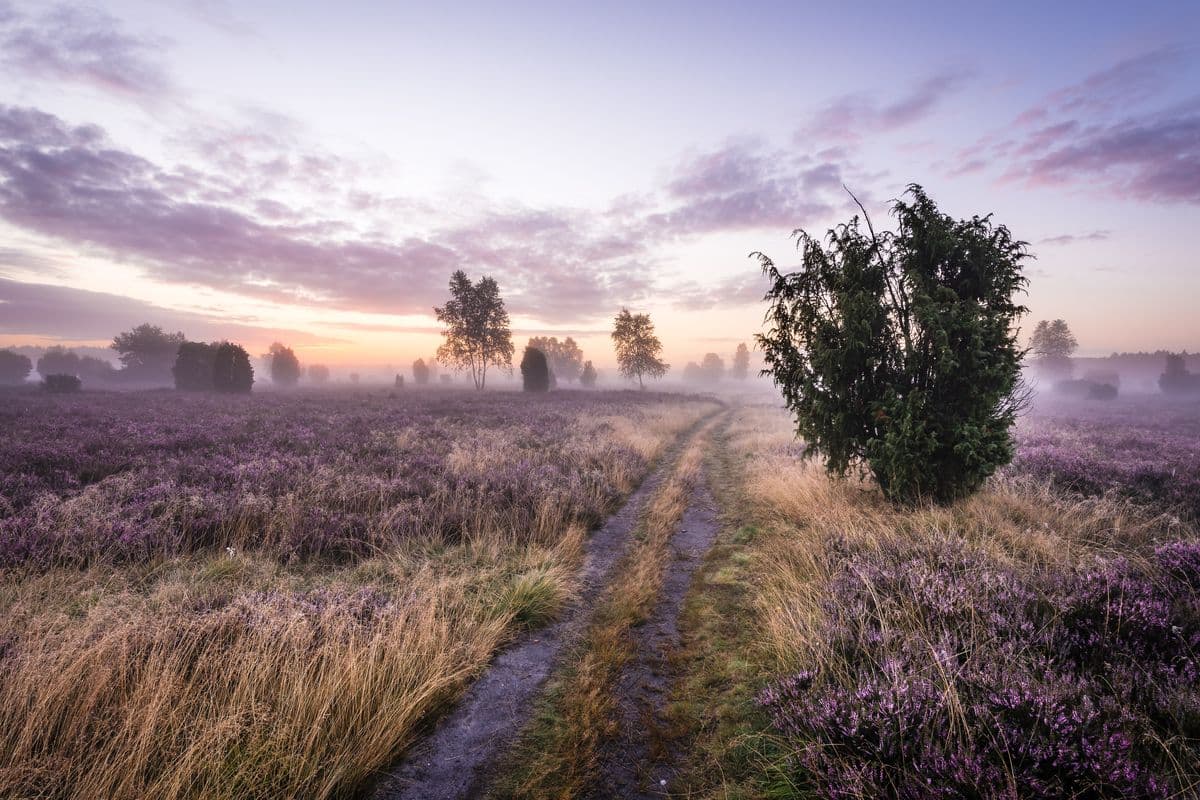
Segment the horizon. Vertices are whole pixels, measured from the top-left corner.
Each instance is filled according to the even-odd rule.
[[[1200,200],[1200,7],[1090,10],[1091,6],[1018,4],[1005,11],[927,12],[935,25],[887,5],[851,10],[813,6],[796,16],[779,4],[583,8],[525,5],[511,15],[485,7],[333,10],[267,2],[248,8],[214,0],[45,6],[0,3],[0,346],[103,347],[119,332],[146,321],[200,340],[231,338],[257,356],[275,339],[292,346],[302,362],[345,368],[408,364],[435,351],[441,336],[431,308],[444,302],[451,271],[496,277],[511,314],[518,353],[528,336],[572,336],[600,369],[612,369],[611,320],[622,306],[652,314],[673,374],[711,350],[726,358],[761,329],[763,283],[747,253],[762,249],[783,265],[793,264],[792,229],[820,233],[856,211],[843,185],[862,199],[878,227],[890,227],[886,203],[915,181],[955,218],[991,213],[1031,246],[1025,332],[1039,319],[1066,318],[1080,342],[1080,356],[1200,349],[1200,277],[1183,236]],[[857,49],[850,53],[827,31],[848,31]]]

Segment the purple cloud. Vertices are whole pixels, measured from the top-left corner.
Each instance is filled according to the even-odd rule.
[[[7,15],[0,13],[0,64],[13,71],[40,80],[77,83],[115,93],[143,98],[161,97],[173,88],[164,68],[156,57],[163,45],[161,41],[126,33],[117,19],[99,10],[61,4],[33,19],[21,16],[10,9]]]
[[[968,81],[969,74],[961,70],[930,76],[906,95],[890,103],[881,103],[866,94],[851,94],[838,97],[819,110],[796,134],[797,141],[805,145],[815,139],[836,141],[857,140],[865,135],[892,131],[922,119],[934,110],[938,104]]]
[[[711,286],[701,285],[693,282],[682,287],[674,293],[676,308],[692,311],[701,311],[716,308],[725,308],[757,304],[761,302],[770,284],[757,268],[749,267],[745,272],[730,276]]]
[[[759,228],[777,228],[790,229],[807,224],[833,210],[827,195],[840,192],[845,167],[839,160],[815,161],[785,151],[769,150],[757,140],[729,143],[716,150],[684,161],[666,186],[669,197],[677,203],[673,208],[648,214],[645,221],[646,236],[671,237],[717,231]]]
[[[166,309],[146,302],[118,295],[47,284],[29,283],[0,278],[0,333],[50,337],[64,341],[103,340],[143,322],[158,324],[169,330],[182,330],[191,338],[199,340],[231,339],[258,342],[281,339],[297,345],[337,343],[341,340],[318,336],[303,331],[231,322],[226,318]]]
[[[1048,136],[1044,130],[1023,145],[1021,151],[1029,159],[1013,167],[1004,177],[1009,180],[1019,180],[1031,185],[1065,185],[1083,182],[1102,184],[1116,194],[1147,201],[1200,203],[1200,102],[1154,114],[1086,125],[1064,124],[1057,133]]]

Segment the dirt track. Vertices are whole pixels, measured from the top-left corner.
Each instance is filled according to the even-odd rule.
[[[711,415],[679,437],[646,480],[631,495],[623,506],[588,538],[578,597],[557,621],[542,629],[525,634],[500,653],[453,710],[439,722],[432,734],[411,750],[397,768],[381,781],[373,795],[378,800],[449,800],[480,795],[492,763],[502,754],[531,716],[535,700],[565,646],[579,637],[591,616],[590,611],[608,581],[609,574],[626,550],[644,507],[673,468],[679,456]]]
[[[617,687],[620,728],[616,737],[606,743],[602,751],[597,784],[585,795],[592,800],[662,798],[672,787],[679,754],[673,751],[672,741],[664,714],[672,680],[669,658],[680,643],[679,616],[694,574],[717,536],[719,525],[715,504],[705,477],[701,474],[670,545],[672,557],[665,571],[658,601],[648,621],[632,630],[634,658],[625,668]]]

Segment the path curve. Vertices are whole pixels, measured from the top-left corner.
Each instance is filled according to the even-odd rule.
[[[432,734],[411,749],[402,762],[380,782],[372,796],[377,800],[454,800],[478,795],[494,760],[506,749],[532,715],[535,700],[565,646],[582,635],[594,603],[608,581],[611,570],[628,548],[632,533],[649,498],[653,496],[686,447],[703,425],[718,414],[719,410],[706,415],[679,436],[658,461],[658,465],[602,527],[587,537],[578,595],[554,624],[523,634],[500,653],[463,696],[455,708],[439,722]]]

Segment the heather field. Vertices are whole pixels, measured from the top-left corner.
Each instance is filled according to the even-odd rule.
[[[0,417],[12,435],[0,442],[0,611],[0,796],[19,798],[423,797],[984,798],[1170,798],[1195,796],[1200,785],[1200,532],[1197,528],[1200,432],[1195,406],[1156,398],[1037,406],[1019,421],[1017,458],[973,497],[945,506],[889,504],[871,482],[830,480],[818,462],[804,462],[788,415],[763,393],[717,398],[641,392],[398,392],[365,388],[227,397],[158,392],[48,396],[20,390],[0,396]],[[493,725],[495,749],[484,758],[458,726]]]
[[[513,634],[550,619],[572,594],[585,530],[613,510],[678,434],[716,407],[711,401],[647,393],[560,393],[542,397],[510,393],[344,391],[228,397],[151,393],[46,396],[25,391],[1,395],[0,505],[0,797],[343,797],[361,791],[411,742],[421,721],[448,704]]]
[[[727,606],[761,634],[724,643],[750,648],[755,673],[771,676],[729,699],[723,713],[743,722],[711,741],[696,784],[709,797],[736,775],[734,796],[950,798],[1193,797],[1200,786],[1200,537],[1192,520],[1200,471],[1196,408],[1133,404],[1039,410],[1022,422],[1017,463],[979,494],[946,508],[903,509],[886,504],[868,484],[830,482],[817,464],[799,464],[787,417],[770,408],[748,408],[730,430],[729,445],[737,478],[731,491],[750,510],[724,558],[742,599]],[[753,703],[761,717],[736,711]],[[716,675],[733,660],[716,658]]]

